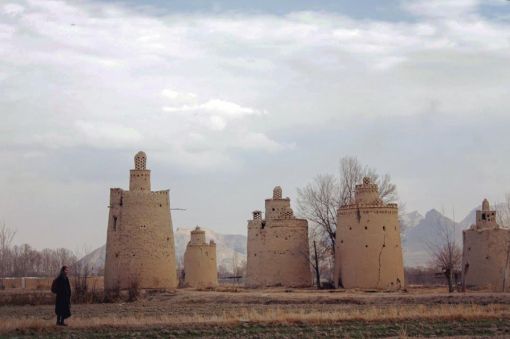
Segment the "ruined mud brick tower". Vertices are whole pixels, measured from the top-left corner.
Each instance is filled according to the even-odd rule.
[[[190,241],[188,242],[184,256],[184,285],[187,287],[214,287],[218,285],[216,251],[216,245],[212,239],[209,243],[206,242],[205,231],[201,229],[197,226],[191,233]]]
[[[380,199],[378,186],[372,182],[370,178],[365,177],[362,184],[355,186],[355,202],[340,207],[337,212],[337,225],[334,280],[337,287],[352,288],[379,289],[395,290],[404,287],[404,280],[403,259],[400,234],[400,227],[398,217],[398,206],[392,203],[386,204]]]
[[[135,157],[135,169],[130,171],[130,183],[128,191],[118,188],[111,188],[110,193],[110,207],[107,235],[105,270],[105,289],[126,289],[134,284],[143,289],[173,289],[177,287],[175,253],[172,223],[170,211],[169,190],[159,191],[151,191],[150,170],[146,169],[146,156],[144,152],[138,152]]]
[[[496,211],[490,209],[489,203],[486,198],[482,204],[482,210],[476,211],[476,223],[468,229],[463,231],[463,258],[462,260],[463,282],[466,287],[488,288],[494,291],[509,291],[510,279],[510,230],[501,228],[496,221]]]
[[[309,261],[308,226],[307,220],[294,218],[289,198],[282,198],[282,189],[278,186],[273,189],[273,199],[265,199],[265,220],[262,219],[262,211],[253,211],[253,219],[248,221],[247,258],[247,267],[246,286],[251,287],[277,286],[300,287],[310,286],[312,282]]]

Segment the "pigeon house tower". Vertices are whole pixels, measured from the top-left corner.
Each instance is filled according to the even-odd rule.
[[[468,229],[463,231],[463,252],[462,263],[463,283],[465,287],[486,288],[495,291],[509,291],[510,277],[510,230],[501,228],[496,221],[496,211],[490,209],[489,203],[486,198],[482,204],[482,209],[476,211],[476,223]]]
[[[130,170],[130,176],[129,191],[114,187],[110,191],[110,209],[108,222],[105,267],[105,290],[126,289],[135,284],[142,289],[172,289],[177,288],[175,250],[169,196],[169,190],[151,191],[151,171],[146,168],[147,155],[143,152],[138,152],[134,159],[135,169]]]
[[[312,285],[309,259],[308,228],[307,220],[295,218],[291,207],[289,198],[282,198],[282,189],[278,186],[273,189],[273,198],[265,200],[265,221],[262,217],[262,211],[253,211],[253,219],[248,221],[247,268],[246,286],[251,287],[279,286],[296,287],[304,287]]]
[[[373,183],[370,178],[365,177],[362,184],[355,185],[355,202],[340,207],[337,212],[337,224],[334,279],[336,287],[392,290],[401,289],[404,285],[404,278],[403,261],[397,205],[390,203],[386,204],[380,198],[377,184]]]
[[[184,255],[184,285],[187,287],[203,288],[212,287],[216,287],[218,284],[216,255],[216,243],[212,240],[208,243],[206,242],[205,231],[197,226],[191,233],[190,241],[188,243]]]

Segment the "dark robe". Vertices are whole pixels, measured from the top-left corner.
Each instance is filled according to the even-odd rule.
[[[55,291],[56,295],[55,312],[57,316],[61,316],[65,319],[71,316],[70,308],[71,290],[69,281],[68,277],[61,273],[55,280]]]

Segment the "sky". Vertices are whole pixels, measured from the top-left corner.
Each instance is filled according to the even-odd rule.
[[[510,2],[505,0],[271,1],[126,0],[20,1],[0,0],[0,221],[17,231],[15,242],[40,247],[96,248],[105,243],[110,187],[126,187],[136,151],[146,151],[154,190],[170,189],[172,207],[185,209],[172,211],[174,228],[199,225],[223,233],[246,234],[246,222],[254,209],[261,209],[277,184],[295,202],[297,188],[304,186],[319,174],[338,173],[339,158],[351,155],[381,173],[389,173],[407,210],[424,213],[431,208],[453,210],[459,221],[486,197],[493,202],[502,201],[510,188]]]

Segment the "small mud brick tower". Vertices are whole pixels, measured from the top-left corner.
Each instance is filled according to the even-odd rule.
[[[355,199],[354,203],[342,206],[337,210],[337,224],[335,269],[334,278],[336,287],[394,290],[404,287],[404,277],[403,262],[397,204],[385,204],[380,198],[377,185],[371,182],[371,178],[365,177],[362,184],[355,185]]]
[[[294,218],[289,198],[282,198],[282,189],[278,186],[273,189],[273,199],[265,199],[265,220],[262,219],[262,211],[253,211],[253,219],[248,221],[247,258],[247,269],[246,286],[251,287],[277,286],[298,287],[310,286],[312,282],[309,260],[308,227],[307,220]]]
[[[501,228],[496,221],[496,211],[490,209],[489,203],[486,198],[482,204],[482,209],[476,212],[476,223],[472,225],[469,229],[463,231],[463,257],[462,261],[463,281],[464,285],[468,288],[488,288],[494,291],[509,291],[510,279],[510,230]]]
[[[150,170],[146,169],[146,155],[143,151],[135,155],[135,169],[130,171],[130,182],[128,191],[118,188],[111,188],[110,193],[110,207],[107,235],[105,270],[105,289],[126,289],[136,283],[140,289],[173,289],[177,287],[174,240],[171,216],[170,211],[169,190],[157,191],[151,191]]]
[[[213,287],[218,286],[216,253],[216,245],[212,239],[209,243],[206,242],[205,231],[201,229],[197,226],[191,233],[190,241],[188,242],[184,256],[184,270],[185,274],[184,283],[185,287],[193,287],[197,288],[208,287]]]

